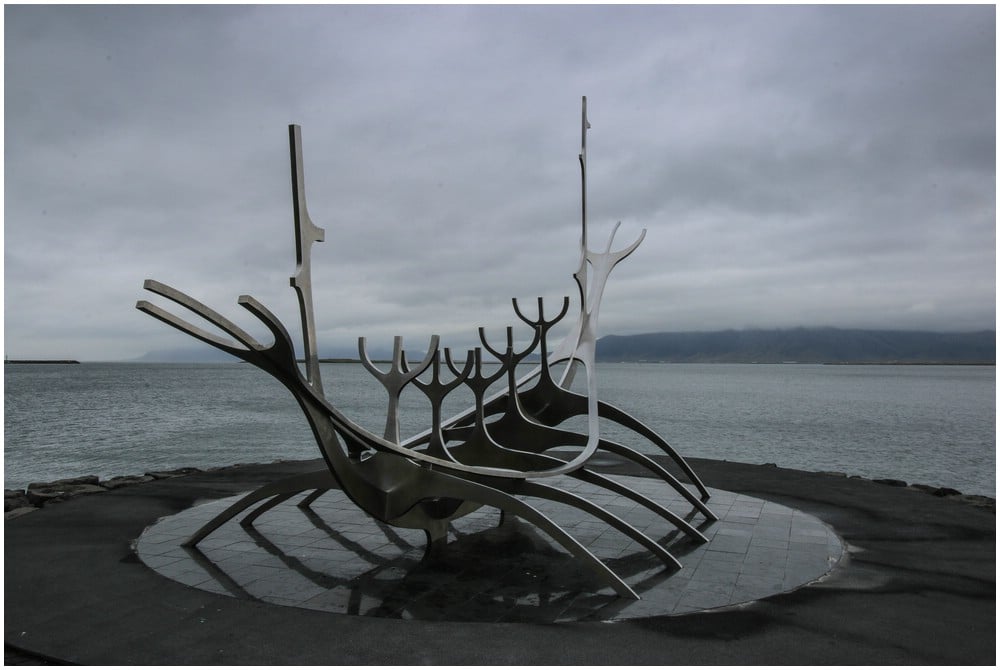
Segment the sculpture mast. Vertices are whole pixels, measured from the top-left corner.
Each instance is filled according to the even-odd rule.
[[[311,283],[311,261],[310,256],[312,243],[324,241],[325,230],[313,224],[306,208],[300,129],[298,125],[291,124],[289,128],[293,211],[295,228],[296,268],[295,274],[290,278],[290,284],[296,291],[300,307],[307,381],[317,391],[323,394],[316,339]]]
[[[575,275],[581,291],[581,305],[586,306],[587,258],[588,239],[587,234],[587,200],[586,177],[586,146],[587,130],[591,127],[587,115],[587,98],[583,95],[582,101],[581,136],[581,151],[579,155],[579,159],[581,170],[581,222],[582,226],[581,239],[581,258],[579,270]]]
[[[578,286],[580,298],[580,317],[563,343],[554,354],[554,358],[560,358],[574,355],[579,345],[587,310],[588,256],[586,166],[587,161],[586,150],[587,130],[591,127],[587,115],[587,97],[582,95],[581,112],[581,150],[578,156],[581,170],[581,235],[580,248],[581,252],[579,267],[573,276]],[[571,359],[564,369],[559,381],[559,385],[565,388],[571,387],[575,375],[576,365]]]

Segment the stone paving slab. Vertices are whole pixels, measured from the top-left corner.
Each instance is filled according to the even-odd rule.
[[[508,518],[501,527],[499,511],[486,507],[453,522],[445,554],[425,561],[423,531],[388,527],[364,514],[338,490],[329,491],[306,509],[297,506],[304,493],[265,513],[247,528],[233,519],[200,543],[197,551],[180,546],[185,539],[241,496],[203,504],[159,521],[144,532],[136,545],[139,558],[158,573],[180,583],[222,595],[337,613],[419,620],[547,623],[590,620],[613,621],[660,615],[678,615],[751,601],[798,588],[827,574],[843,556],[843,544],[830,528],[807,513],[745,495],[712,489],[709,505],[721,519],[713,522],[694,512],[688,518],[710,541],[699,544],[655,514],[631,501],[566,476],[550,483],[602,504],[668,549],[684,566],[668,568],[643,546],[607,524],[566,505],[526,498],[622,577],[641,596],[639,602],[619,597],[555,542],[528,522]],[[678,512],[691,506],[680,494],[656,479],[619,476],[618,481]]]

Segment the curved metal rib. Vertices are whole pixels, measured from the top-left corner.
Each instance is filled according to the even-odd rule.
[[[460,496],[467,500],[473,500],[519,517],[535,525],[595,572],[621,596],[637,600],[640,598],[632,588],[578,541],[556,524],[547,516],[530,505],[511,495],[486,485],[460,478],[444,475],[453,480],[446,487],[450,495]]]
[[[656,474],[679,493],[707,519],[713,521],[718,521],[718,516],[707,505],[674,477],[674,475],[664,468],[660,464],[638,451],[616,442],[608,441],[603,444],[607,451],[617,454],[645,467]]]
[[[520,447],[514,454],[526,455],[563,462],[559,459],[542,453],[549,445],[579,443],[586,439],[582,435],[532,422],[518,423],[509,431],[506,426],[508,415],[487,425],[488,434],[504,452]],[[683,532],[699,542],[707,541],[704,535],[679,516],[668,509],[604,476],[584,467],[567,475],[588,482],[629,498],[645,506],[667,520]],[[601,439],[598,449],[622,455],[648,468],[677,490],[709,520],[718,520],[717,516],[664,468],[641,453],[609,440]],[[508,455],[509,466],[516,467],[517,461]],[[530,466],[537,469],[541,465],[535,464]],[[467,437],[456,435],[456,439],[462,439]],[[494,464],[506,462],[497,460]]]
[[[702,495],[701,500],[664,468],[639,452],[619,444],[602,441],[600,447],[627,457],[653,471],[692,504],[709,519],[717,520],[717,516],[703,503],[709,496],[707,489],[683,458],[672,449],[653,431],[609,404],[598,401],[598,413],[603,418],[607,418],[638,432],[661,448],[666,444],[666,450],[686,473]],[[520,393],[520,400],[528,415],[549,426],[561,423],[567,419],[585,413],[587,398],[552,383],[548,383],[543,376],[538,385]],[[630,423],[622,423],[621,418],[632,419]]]
[[[621,518],[596,504],[578,495],[549,486],[534,482],[525,481],[519,487],[518,493],[530,496],[537,497],[565,504],[590,514],[604,521],[617,530],[641,544],[667,564],[679,569],[683,566],[672,554],[652,539]]]
[[[582,468],[571,476],[600,487],[637,502],[671,523],[679,530],[700,544],[707,543],[708,538],[684,519],[667,508],[610,478],[585,468]],[[713,520],[717,520],[716,516]]]
[[[660,435],[640,421],[619,408],[604,401],[599,401],[599,412],[601,417],[609,419],[622,426],[630,429],[643,436],[663,451],[681,468],[688,479],[698,490],[702,497],[702,502],[710,499],[710,493],[698,476],[682,456],[667,443]]]
[[[558,458],[531,451],[523,451],[503,446],[492,438],[494,424],[477,426],[465,428],[464,442],[452,448],[453,455],[462,462],[526,470],[547,467],[556,467],[566,462]],[[702,543],[709,541],[704,535],[685,520],[665,507],[610,478],[585,468],[579,468],[566,475],[620,495],[640,504],[666,520],[697,542]],[[589,506],[589,501],[576,497],[572,500],[547,496],[540,491],[558,491],[554,487],[528,482],[515,482],[508,484],[505,480],[492,485],[505,491],[530,495],[536,495],[568,504],[592,513],[591,509],[575,504],[575,500],[583,500]],[[585,439],[582,435],[540,426],[544,430],[563,434],[565,442],[570,442],[570,437]],[[528,488],[536,492],[528,494]],[[619,527],[622,532],[629,532]]]

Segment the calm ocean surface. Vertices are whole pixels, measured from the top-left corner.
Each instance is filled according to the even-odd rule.
[[[995,368],[967,366],[858,366],[683,364],[599,364],[599,394],[658,431],[684,456],[778,465],[809,470],[833,470],[875,478],[894,478],[996,497]],[[286,390],[264,373],[246,364],[169,364],[87,363],[79,365],[6,365],[4,369],[4,487],[21,488],[32,482],[88,474],[106,477],[186,466],[208,467],[251,462],[314,458],[320,456],[299,410]],[[380,435],[384,424],[384,392],[359,364],[324,364],[323,379],[328,395],[348,416]],[[415,388],[404,393],[403,435],[425,428],[425,402]],[[604,436],[652,451],[642,440],[602,422]],[[464,410],[469,398],[455,396],[448,411]]]

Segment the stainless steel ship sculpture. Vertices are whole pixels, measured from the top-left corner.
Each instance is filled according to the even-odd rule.
[[[326,398],[321,380],[312,304],[310,254],[312,242],[324,241],[324,231],[313,224],[306,208],[299,126],[289,127],[297,264],[291,283],[299,300],[305,356],[305,374],[298,364],[292,339],[283,324],[261,303],[245,294],[237,302],[262,322],[273,336],[273,343],[263,345],[230,320],[186,294],[151,279],[143,287],[192,311],[233,339],[204,330],[147,301],[138,301],[136,308],[192,336],[260,368],[281,382],[293,394],[308,422],[327,466],[323,469],[267,484],[230,506],[185,541],[192,547],[226,522],[257,504],[240,522],[247,526],[269,509],[303,492],[310,492],[298,505],[306,507],[328,490],[338,488],[371,517],[393,526],[424,530],[430,553],[444,550],[449,522],[486,505],[531,522],[597,574],[622,597],[639,599],[635,591],[570,534],[529,503],[531,498],[555,501],[594,516],[648,549],[672,571],[681,563],[659,543],[598,504],[549,484],[557,474],[573,477],[637,502],[698,543],[708,540],[692,523],[659,503],[588,467],[588,462],[597,452],[609,452],[638,464],[678,492],[690,504],[686,519],[700,515],[708,522],[718,519],[708,506],[709,492],[685,460],[659,435],[623,410],[597,399],[595,349],[599,306],[611,270],[637,248],[647,232],[625,248],[611,251],[617,224],[602,252],[588,248],[586,194],[586,142],[588,125],[585,96],[582,102],[581,176],[582,224],[580,265],[574,274],[581,306],[569,333],[558,346],[550,347],[548,333],[569,311],[570,299],[565,297],[556,317],[546,318],[542,298],[537,299],[537,315],[526,315],[515,298],[512,304],[517,317],[533,330],[533,340],[524,350],[514,350],[513,328],[507,327],[505,346],[493,346],[480,327],[481,346],[467,352],[464,362],[457,365],[449,348],[440,349],[438,335],[431,336],[426,355],[416,364],[407,360],[400,337],[395,338],[390,368],[383,372],[370,360],[364,337],[358,343],[361,362],[382,383],[389,397],[385,432],[380,436],[353,422]],[[399,400],[403,389],[411,384],[425,394],[431,406],[431,428],[405,440],[400,439]],[[649,441],[673,459],[692,486],[686,486],[667,469],[637,449],[600,437],[600,420],[612,421]],[[464,384],[471,391],[475,405],[454,417],[442,417],[442,402],[448,394]],[[540,354],[540,364],[519,378],[517,366],[531,354]],[[586,434],[559,427],[569,419],[586,415]],[[577,369],[586,373],[585,395],[569,390]],[[500,365],[485,371],[484,350]],[[547,454],[556,448],[572,457]]]

